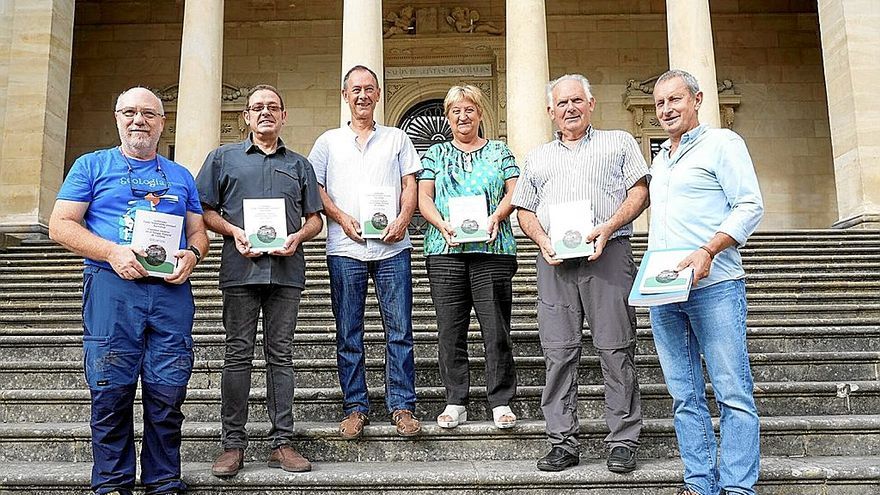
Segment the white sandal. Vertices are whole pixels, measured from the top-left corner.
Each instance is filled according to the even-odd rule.
[[[466,406],[456,405],[447,405],[443,412],[437,417],[437,424],[443,428],[454,428],[460,424],[467,422],[467,413]],[[445,417],[448,417],[452,419],[449,421],[441,420]]]
[[[494,423],[497,428],[502,429],[506,429],[513,428],[516,424],[516,416],[509,407],[510,406],[497,406],[492,409]],[[512,420],[502,421],[504,417],[513,418]]]

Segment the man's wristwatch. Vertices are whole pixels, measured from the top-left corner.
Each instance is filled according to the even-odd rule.
[[[194,253],[194,254],[196,258],[196,263],[198,264],[201,260],[202,256],[199,250],[195,246],[189,245],[186,249]]]

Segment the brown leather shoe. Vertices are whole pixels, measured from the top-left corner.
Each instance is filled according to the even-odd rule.
[[[392,415],[392,423],[396,426],[397,434],[406,437],[414,436],[420,433],[421,429],[421,423],[414,417],[412,412],[408,410],[395,410]]]
[[[268,460],[268,467],[273,468],[279,468],[289,472],[306,472],[311,470],[311,466],[310,462],[289,445],[283,445],[273,450]]]
[[[212,466],[212,475],[219,477],[231,477],[236,475],[243,466],[243,449],[227,449],[215,460]]]
[[[365,425],[369,424],[369,420],[366,415],[359,411],[354,411],[345,418],[340,424],[339,430],[342,438],[348,440],[354,440],[360,438],[363,432]]]

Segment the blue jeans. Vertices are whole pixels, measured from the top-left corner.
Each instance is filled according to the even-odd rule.
[[[689,487],[705,495],[717,495],[723,487],[730,494],[753,495],[759,472],[760,449],[759,440],[759,420],[753,396],[753,383],[746,344],[746,319],[747,309],[744,280],[730,280],[692,291],[688,301],[652,307],[650,313],[654,339],[667,387],[673,398],[674,422],[680,452],[685,467],[684,480]],[[702,352],[720,412],[721,454],[717,460],[717,445],[705,394],[705,384],[700,357]]]
[[[375,287],[386,338],[385,373],[386,388],[385,392],[386,406],[389,412],[402,409],[414,411],[416,401],[412,322],[412,299],[411,252],[407,249],[387,259],[375,261],[363,261],[341,256],[328,256],[332,307],[335,318],[337,333],[337,351],[338,373],[344,400],[343,404],[344,414],[348,415],[355,411],[369,414],[369,402],[366,381],[364,343],[364,322],[368,277],[372,277]]]
[[[193,343],[191,333],[195,308],[190,283],[171,285],[153,277],[132,281],[123,280],[110,269],[87,265],[84,270],[83,297],[83,341],[85,376],[91,393],[91,427],[94,464],[92,470],[91,489],[99,495],[117,490],[124,493],[133,489],[135,481],[136,458],[133,407],[138,377],[141,381],[144,426],[141,454],[141,479],[147,495],[187,489],[181,478],[180,456],[181,428],[184,416],[181,410],[193,365]]]

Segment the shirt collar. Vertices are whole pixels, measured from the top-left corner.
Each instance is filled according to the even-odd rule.
[[[686,144],[697,139],[708,128],[707,124],[700,124],[698,126],[683,134],[680,142],[679,147],[681,147]],[[665,149],[668,152],[671,148],[671,139],[668,139],[661,144],[661,148]]]
[[[254,142],[252,137],[252,133],[249,133],[244,142],[244,148],[246,153],[256,152],[265,153]],[[286,146],[283,141],[280,135],[277,139],[277,145],[275,153],[282,153],[286,150]]]
[[[352,121],[348,120],[350,121],[347,121],[345,127],[354,134],[356,134],[354,130],[352,129],[351,125]],[[375,131],[377,130],[377,124],[375,120],[373,120],[372,125],[372,130]]]
[[[589,141],[592,137],[594,130],[591,123],[586,130],[585,134],[578,142],[578,146],[582,142]],[[562,132],[558,130],[554,132],[555,140],[561,145],[565,145],[562,139]]]

